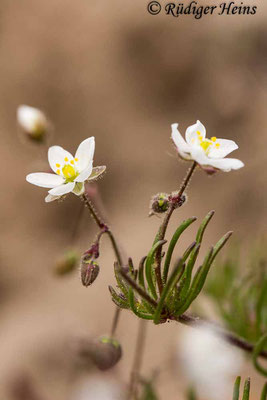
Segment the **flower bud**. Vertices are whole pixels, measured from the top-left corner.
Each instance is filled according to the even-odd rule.
[[[64,275],[69,273],[73,271],[77,265],[79,258],[79,257],[76,251],[70,250],[71,251],[67,251],[61,259],[57,262],[54,270],[57,275]]]
[[[85,341],[85,340],[80,343],[79,350],[79,355],[82,361],[89,365],[92,361],[96,367],[103,371],[111,368],[118,363],[121,358],[122,354],[122,349],[120,343],[115,339],[111,337],[107,336],[103,336],[97,339]]]
[[[151,212],[152,213],[163,213],[167,211],[169,207],[169,195],[165,193],[158,193],[158,194],[152,197],[150,206]]]
[[[182,206],[187,200],[187,195],[185,194],[180,195],[182,196],[178,196],[179,192],[173,192],[171,196],[171,201],[173,205],[174,203],[175,208],[178,208]]]
[[[94,259],[91,254],[86,253],[82,256],[80,268],[81,274],[81,278],[82,284],[86,287],[90,286],[95,280],[97,278],[100,269],[98,264],[94,261]]]
[[[24,105],[20,105],[17,110],[17,119],[18,123],[22,130],[28,138],[36,142],[43,143],[45,140],[50,127],[50,124],[44,113],[39,109]]]

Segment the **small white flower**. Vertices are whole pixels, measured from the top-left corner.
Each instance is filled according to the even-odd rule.
[[[195,389],[204,397],[211,400],[224,400],[230,398],[234,379],[236,375],[240,372],[242,361],[242,353],[224,341],[213,331],[211,327],[205,325],[201,325],[196,328],[189,328],[185,329],[182,335],[179,339],[177,351],[177,355],[180,362],[188,379]]]
[[[199,120],[193,125],[188,127],[185,136],[186,140],[184,140],[178,129],[178,123],[172,124],[172,134],[171,136],[179,154],[184,160],[194,160],[204,169],[210,172],[209,168],[221,170],[225,172],[238,169],[244,166],[243,162],[237,159],[231,158],[224,158],[230,153],[238,148],[238,146],[234,141],[225,139],[218,139],[212,136],[210,140],[206,138],[206,130],[203,124]]]
[[[27,134],[33,139],[37,141],[42,141],[50,127],[50,124],[44,113],[40,110],[26,105],[20,105],[17,110],[17,120],[19,125],[23,130]]]
[[[56,173],[33,173],[26,176],[26,180],[30,183],[41,187],[50,188],[49,193],[45,199],[46,203],[55,200],[71,192],[79,196],[84,193],[84,182],[88,180],[95,180],[105,171],[106,167],[104,166],[93,168],[93,159],[95,147],[95,140],[93,136],[84,140],[79,146],[74,157],[70,153],[59,146],[53,146],[48,149],[48,159],[51,169]]]

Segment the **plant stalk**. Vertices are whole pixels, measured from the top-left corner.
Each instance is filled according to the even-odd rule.
[[[137,389],[138,379],[140,375],[140,371],[143,359],[145,343],[146,331],[147,326],[146,321],[140,319],[139,324],[137,338],[135,349],[134,359],[131,372],[130,379],[129,391],[128,400],[135,399],[137,398]]]
[[[162,247],[163,246],[159,247],[156,253],[155,258],[156,263],[155,272],[158,287],[160,296],[163,290],[163,284],[161,272],[162,251]],[[171,217],[173,212],[175,209],[175,203],[171,202],[170,206],[166,214],[162,224],[159,230],[157,241],[162,240],[164,240],[167,228]],[[183,194],[189,183],[197,165],[198,164],[194,161],[191,167],[189,168],[177,195],[175,195],[176,198],[180,198]]]

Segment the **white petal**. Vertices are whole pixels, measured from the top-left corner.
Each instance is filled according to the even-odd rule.
[[[60,198],[60,196],[54,196],[50,194],[48,194],[45,198],[45,202],[51,202],[56,200]]]
[[[175,123],[171,125],[172,131],[171,137],[179,152],[188,152],[190,151],[190,147],[189,146],[183,138],[179,131],[178,130],[178,123]]]
[[[210,165],[225,172],[228,172],[232,170],[236,170],[242,168],[244,165],[244,163],[240,160],[232,158],[225,158],[221,159],[209,159],[209,161],[208,165]]]
[[[22,128],[29,132],[33,132],[36,128],[41,126],[44,127],[47,125],[47,121],[46,117],[44,113],[38,109],[29,106],[23,105],[22,105],[18,107],[17,112],[17,119]]]
[[[77,182],[83,182],[89,178],[92,172],[92,161],[89,166],[80,173],[74,181]]]
[[[87,168],[93,159],[95,148],[95,139],[94,137],[90,137],[81,142],[76,152],[75,156],[78,160],[76,164],[78,169],[80,172]]]
[[[239,148],[238,147],[238,146],[234,141],[225,139],[217,139],[216,142],[213,143],[209,151],[208,156],[208,157],[215,158],[222,158],[224,157],[233,151]],[[218,144],[221,146],[217,147],[216,148],[216,144]]]
[[[47,173],[33,173],[26,176],[26,181],[30,183],[41,187],[50,188],[54,188],[62,184],[63,184],[64,180],[61,176],[53,174]]]
[[[198,136],[197,132],[200,132],[201,135],[203,140],[205,139],[206,135],[206,130],[203,124],[198,120],[197,120],[196,124],[193,125],[188,127],[186,131],[185,138],[186,136],[186,141],[189,145],[193,145],[196,143],[196,139],[197,141],[199,134]]]
[[[74,189],[75,184],[74,182],[71,182],[64,184],[57,187],[53,189],[51,189],[48,193],[54,196],[61,196],[70,192]]]
[[[48,160],[51,168],[55,173],[59,168],[61,171],[62,166],[64,166],[64,164],[69,163],[72,159],[73,161],[73,157],[70,153],[59,146],[53,146],[49,148],[48,153]],[[60,164],[60,167],[56,166],[56,164]]]
[[[211,159],[208,158],[205,153],[201,146],[196,146],[191,149],[191,153],[192,159],[196,161],[198,164],[203,165],[211,165]]]

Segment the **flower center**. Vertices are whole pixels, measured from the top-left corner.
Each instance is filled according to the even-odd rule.
[[[69,164],[65,164],[62,169],[62,172],[67,182],[73,182],[74,180],[78,175],[78,174],[76,170],[73,166]]]
[[[198,138],[200,146],[201,146],[207,155],[209,155],[208,154],[210,150],[210,147],[213,143],[217,149],[218,148],[220,147],[220,144],[215,142],[217,141],[217,138],[215,137],[211,137],[211,139],[205,139],[204,141],[200,131],[197,131]]]

